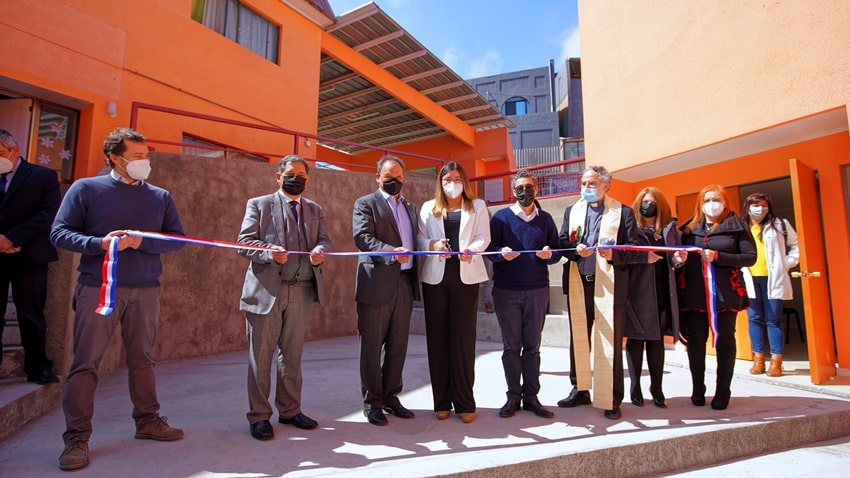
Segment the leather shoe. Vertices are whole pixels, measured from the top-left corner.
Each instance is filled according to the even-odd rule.
[[[499,416],[503,418],[508,418],[513,417],[516,411],[520,410],[520,400],[516,399],[508,399],[504,406],[499,410]]]
[[[290,418],[279,417],[278,422],[282,424],[290,424],[300,429],[307,430],[314,429],[319,425],[316,421],[300,412]]]
[[[274,434],[272,426],[268,420],[263,420],[250,424],[250,432],[252,437],[258,440],[265,441],[272,439],[274,436]]]
[[[384,426],[388,425],[388,421],[383,412],[380,408],[372,408],[364,410],[364,414],[367,418],[369,423],[376,426]]]
[[[632,395],[631,398],[631,403],[636,406],[641,407],[644,405],[644,399],[642,396],[638,396]]]
[[[574,388],[567,397],[557,402],[557,405],[562,408],[571,408],[584,405],[589,405],[592,403],[589,391],[580,391]]]
[[[604,413],[605,418],[612,420],[618,420],[620,419],[622,415],[620,409],[621,408],[617,406],[610,410],[605,410]]]
[[[406,419],[410,419],[415,417],[415,413],[405,407],[399,403],[392,405],[387,405],[383,406],[383,411],[391,414],[399,418]]]
[[[43,385],[51,383],[59,383],[59,378],[53,373],[48,369],[40,371],[37,375],[28,376],[27,379],[29,382],[33,382],[39,385]]]
[[[661,398],[653,398],[653,403],[656,407],[661,408],[667,408],[667,403],[665,399]]]
[[[523,408],[524,410],[533,412],[536,415],[542,418],[554,418],[554,413],[547,409],[542,406],[536,398],[532,400],[523,400]]]
[[[700,407],[705,405],[705,399],[704,395],[700,396],[692,395],[691,398],[692,403],[696,406],[700,406]]]
[[[448,410],[440,410],[435,412],[436,416],[438,420],[445,420],[449,418],[450,416],[450,411]]]

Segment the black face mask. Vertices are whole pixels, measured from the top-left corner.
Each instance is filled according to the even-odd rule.
[[[535,198],[533,186],[528,186],[521,188],[516,188],[515,191],[516,196],[519,203],[522,207],[528,207],[533,203]]]
[[[397,179],[393,179],[389,180],[382,183],[383,190],[388,194],[394,196],[400,193],[402,189],[403,183]]]
[[[283,179],[282,189],[290,196],[298,196],[304,191],[306,183],[306,179],[302,177],[294,176],[284,176]]]
[[[640,212],[643,217],[651,218],[657,215],[657,203],[651,203],[643,202],[640,208]]]

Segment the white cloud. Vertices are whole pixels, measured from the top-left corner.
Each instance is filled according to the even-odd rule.
[[[483,55],[477,59],[471,61],[468,66],[465,73],[461,72],[462,78],[475,78],[503,73],[504,61],[501,54],[497,51],[489,48]]]
[[[454,71],[459,74],[459,68],[462,62],[462,55],[454,45],[448,47],[440,57],[440,58],[448,67]]]
[[[569,58],[580,58],[580,38],[578,25],[577,26],[564,30],[560,36],[560,54],[556,65],[561,65]]]

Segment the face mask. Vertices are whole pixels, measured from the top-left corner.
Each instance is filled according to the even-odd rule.
[[[582,188],[581,193],[581,197],[587,202],[593,203],[598,201],[599,197],[598,192],[598,188]]]
[[[640,210],[642,216],[649,218],[655,217],[657,214],[657,204],[655,203],[642,202]]]
[[[117,156],[128,163],[124,168],[127,174],[134,180],[142,181],[147,179],[151,171],[150,160],[146,159],[141,159],[133,161],[129,161],[121,156]]]
[[[702,209],[703,212],[707,217],[712,218],[719,216],[723,212],[724,208],[723,203],[711,201],[703,204]]]
[[[749,213],[752,218],[757,219],[761,219],[766,213],[767,212],[765,207],[761,206],[750,206],[749,209]]]
[[[382,187],[385,192],[390,195],[394,196],[400,193],[401,189],[402,189],[403,183],[397,179],[391,179],[382,183]]]
[[[535,198],[533,186],[529,185],[520,189],[515,189],[517,200],[522,207],[528,207],[533,204]]]
[[[283,179],[282,189],[290,196],[297,196],[301,194],[304,190],[306,185],[306,178],[295,176],[284,176]]]
[[[447,197],[451,199],[455,199],[461,195],[463,191],[463,184],[459,183],[449,182],[451,183],[443,184],[443,190]]]
[[[8,158],[0,157],[0,174],[4,174],[10,172],[14,166],[12,161]]]

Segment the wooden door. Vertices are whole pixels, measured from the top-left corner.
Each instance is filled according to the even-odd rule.
[[[807,341],[812,383],[821,384],[836,375],[835,344],[832,323],[824,247],[823,231],[819,200],[819,190],[815,171],[798,159],[790,159],[790,165],[792,193],[800,252],[800,272],[792,275],[800,277],[805,315]]]

